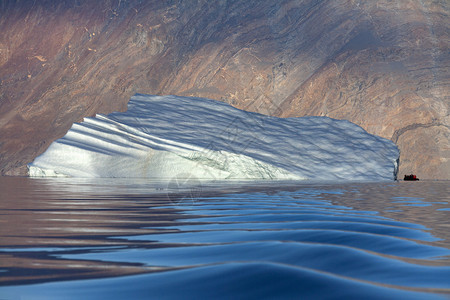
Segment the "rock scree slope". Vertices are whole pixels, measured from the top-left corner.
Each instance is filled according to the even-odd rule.
[[[204,97],[224,101],[238,108],[279,117],[306,116],[322,116],[350,120],[369,132],[393,140],[400,149],[400,175],[414,173],[422,179],[450,179],[450,97],[450,41],[449,2],[445,0],[364,1],[352,0],[322,1],[312,0],[256,1],[232,0],[152,1],[130,0],[66,0],[58,1],[6,0],[0,2],[0,170],[3,175],[25,175],[26,164],[47,149],[51,142],[63,136],[73,124],[84,117],[126,110],[127,102],[134,93]]]

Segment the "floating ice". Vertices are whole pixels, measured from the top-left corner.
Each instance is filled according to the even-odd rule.
[[[277,118],[240,110],[224,103],[208,99],[173,96],[154,96],[137,94],[131,98],[126,113],[117,112],[107,115],[98,115],[94,118],[85,118],[83,122],[74,124],[64,137],[53,142],[48,149],[28,165],[30,176],[114,177],[140,177],[166,179],[177,177],[194,177],[200,179],[259,179],[334,180],[394,180],[397,171],[399,152],[394,143],[386,139],[372,135],[351,122],[323,117]]]

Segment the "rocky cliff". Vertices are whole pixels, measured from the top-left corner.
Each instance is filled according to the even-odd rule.
[[[135,93],[184,95],[205,97],[225,101],[239,108],[282,117],[317,115],[350,120],[370,132],[393,140],[400,147],[400,175],[413,172],[422,178],[450,179],[450,71],[450,3],[445,0],[364,1],[352,0],[323,1],[313,0],[258,1],[228,0],[147,1],[135,0],[67,1],[6,0],[0,2],[0,174],[25,174],[25,165],[46,149],[53,140],[64,135],[73,122],[81,121],[84,116],[125,110],[127,101]]]

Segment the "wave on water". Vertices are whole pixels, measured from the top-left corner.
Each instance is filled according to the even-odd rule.
[[[145,274],[119,277],[44,283],[4,287],[0,288],[0,295],[8,299],[18,295],[35,299],[96,299],[100,296],[110,299],[139,298],[171,299],[176,298],[239,299],[276,298],[341,299],[355,298],[374,299],[438,299],[450,295],[450,249],[434,245],[439,240],[423,225],[392,219],[372,210],[363,210],[337,203],[335,199],[348,197],[356,188],[348,186],[342,189],[331,186],[305,187],[290,191],[244,192],[197,198],[188,204],[180,202],[178,206],[165,202],[152,203],[157,198],[143,197],[134,200],[146,206],[148,218],[158,219],[161,223],[142,228],[154,232],[149,234],[133,234],[107,237],[110,242],[123,242],[126,246],[48,250],[50,256],[59,261],[107,262],[115,266],[140,266]],[[399,200],[392,197],[392,203]]]

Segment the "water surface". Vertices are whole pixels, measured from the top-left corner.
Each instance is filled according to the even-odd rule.
[[[0,299],[50,299],[197,298],[290,298],[388,298],[429,299],[450,297],[450,265],[449,182],[325,183],[301,182],[216,182],[199,184],[195,182],[164,182],[116,179],[91,180],[10,178],[0,176]]]

